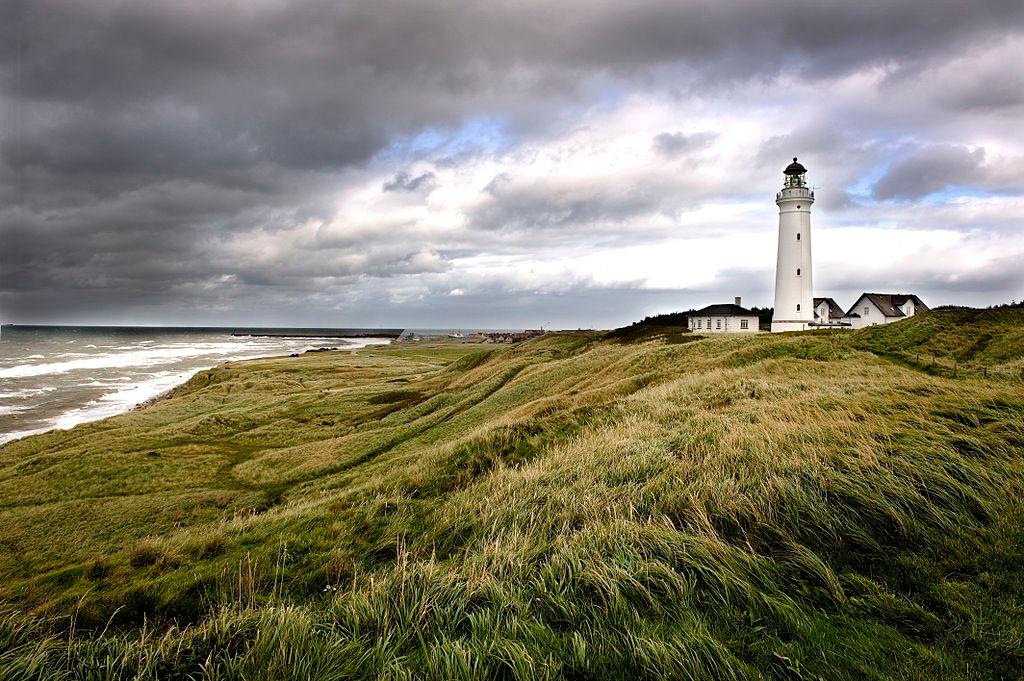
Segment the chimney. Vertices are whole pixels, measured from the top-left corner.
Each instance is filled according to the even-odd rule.
[[[741,298],[740,296],[736,296],[734,300],[735,301],[735,305],[740,306],[741,306]]]

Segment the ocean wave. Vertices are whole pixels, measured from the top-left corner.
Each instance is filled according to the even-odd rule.
[[[183,383],[196,373],[210,367],[206,366],[192,369],[182,372],[170,372],[147,381],[141,382],[133,386],[124,388],[107,393],[81,407],[67,411],[52,420],[52,427],[60,429],[68,429],[81,423],[93,421],[123,413],[138,405]]]
[[[0,444],[37,434],[43,433],[53,429],[51,425],[25,430],[5,433],[0,433]]]
[[[57,388],[48,386],[47,387],[35,388],[27,388],[18,390],[11,392],[0,392],[0,399],[21,398],[56,391]]]
[[[241,347],[239,343],[202,343],[198,344],[178,344],[168,347],[117,353],[103,353],[65,361],[34,364],[22,364],[0,370],[0,378],[17,378],[65,373],[76,370],[151,366],[193,358],[200,359],[207,357],[213,358],[227,356],[249,349]]]
[[[191,376],[220,362],[254,359],[291,353],[327,344],[352,349],[373,345],[391,343],[389,339],[302,338],[265,342],[212,342],[188,344],[176,344],[127,353],[94,355],[87,358],[33,365],[20,365],[0,370],[0,377],[15,378],[61,374],[82,369],[98,369],[128,367],[154,367],[152,371],[138,371],[133,374],[107,378],[105,383],[96,377],[86,375],[90,387],[105,387],[116,388],[85,404],[65,411],[54,417],[43,421],[41,426],[26,430],[0,434],[0,443],[55,429],[68,429],[80,424],[120,414],[187,381]],[[0,394],[5,396],[18,397],[56,390],[52,385]],[[189,359],[196,361],[186,370],[181,369],[180,362]],[[159,365],[179,362],[177,367],[160,370]],[[123,386],[124,381],[138,381],[133,385]],[[150,378],[139,381],[143,375]]]

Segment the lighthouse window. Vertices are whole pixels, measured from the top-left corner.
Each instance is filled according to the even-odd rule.
[[[802,207],[799,205],[797,205],[797,209],[799,209]]]
[[[796,310],[799,312],[801,308],[800,304],[797,304],[796,306]]]
[[[800,268],[797,268],[796,272],[797,276],[800,276],[801,272]]]
[[[796,240],[799,241],[800,241],[801,237],[800,233],[797,233],[796,236]]]

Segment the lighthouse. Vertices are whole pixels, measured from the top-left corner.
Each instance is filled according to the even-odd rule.
[[[811,328],[814,321],[814,307],[812,275],[810,208],[814,201],[814,193],[806,184],[806,168],[794,157],[792,163],[784,169],[784,187],[776,194],[776,203],[779,208],[778,244],[774,310],[771,327],[771,332],[797,331]]]

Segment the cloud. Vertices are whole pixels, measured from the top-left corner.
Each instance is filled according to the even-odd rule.
[[[874,197],[881,200],[898,199],[915,199],[956,186],[971,186],[984,178],[985,149],[981,148],[971,149],[962,146],[946,145],[935,145],[920,149],[912,154],[893,163],[886,172],[874,185],[872,191]]]
[[[671,158],[690,153],[707,147],[718,137],[718,133],[710,131],[686,134],[680,132],[670,133],[666,132],[660,133],[653,138],[653,147],[659,154]]]
[[[1009,237],[1020,224],[1024,149],[1019,145],[1020,75],[1008,67],[1024,54],[1024,4],[1007,0],[914,0],[885,7],[794,2],[707,3],[646,0],[628,4],[580,1],[557,5],[391,0],[369,3],[293,0],[245,2],[13,0],[0,6],[0,317],[16,321],[191,321],[214,311],[276,324],[345,311],[347,324],[380,321],[383,306],[422,319],[513,310],[524,319],[560,309],[601,311],[600,296],[609,296],[608,320],[673,290],[677,296],[754,295],[773,259],[774,197],[782,168],[794,154],[807,164],[818,192],[815,218],[822,231],[875,227],[913,233],[936,226],[955,232]],[[953,297],[964,295],[973,263],[955,263],[955,278],[920,280]],[[507,274],[509,268],[550,273],[536,294]],[[481,280],[465,283],[467,263],[486,262]],[[1012,281],[988,280],[992,296],[1001,296]],[[472,303],[478,290],[501,304]],[[1016,241],[1006,256],[1024,255]]]
[[[394,175],[392,179],[383,184],[382,190],[386,192],[393,192],[398,191],[413,192],[423,188],[430,188],[434,183],[435,175],[431,172],[426,172],[415,177],[410,177],[409,172],[401,171]]]

